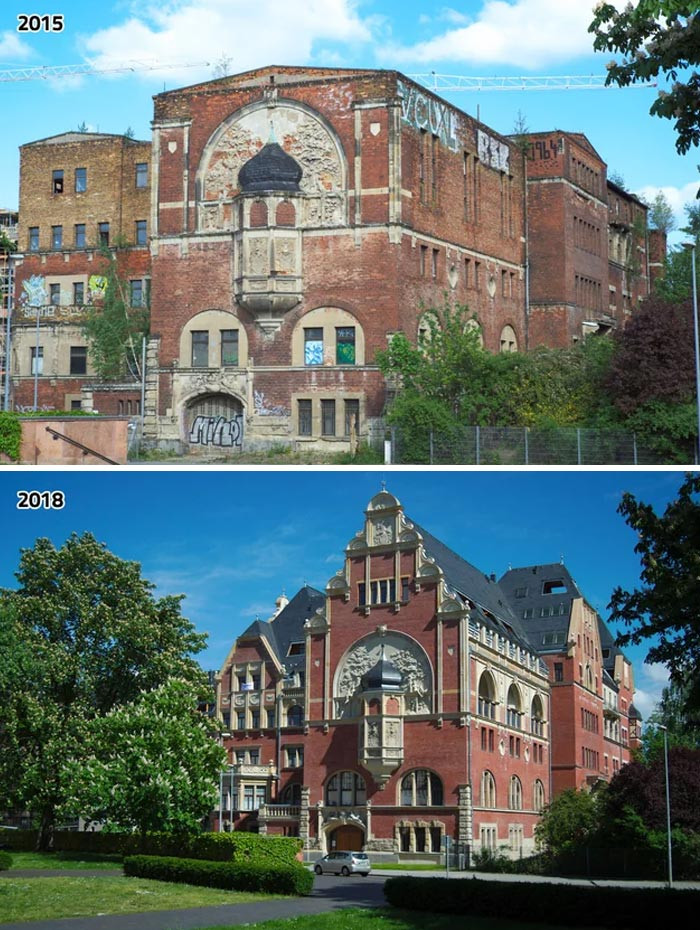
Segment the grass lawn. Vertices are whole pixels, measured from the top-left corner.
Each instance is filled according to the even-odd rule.
[[[466,927],[470,930],[553,930],[552,925],[535,922],[520,922],[474,916],[462,917],[421,912],[412,912],[385,908],[379,909],[354,909],[340,910],[318,915],[268,921],[249,925],[249,930],[454,930],[455,926]],[[236,930],[236,927],[205,927],[203,930]]]
[[[276,896],[222,890],[142,879],[112,876],[94,877],[67,876],[52,878],[0,878],[0,912],[3,922],[28,921],[40,919],[143,912],[153,910],[174,909],[212,905],[233,904],[268,899]]]
[[[60,869],[73,870],[88,869],[92,870],[103,869],[121,869],[122,857],[117,855],[105,855],[82,853],[59,852],[51,853],[27,852],[17,852],[11,851],[12,861],[12,869]]]

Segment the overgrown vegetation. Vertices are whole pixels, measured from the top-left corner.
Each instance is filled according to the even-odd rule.
[[[7,456],[13,461],[18,461],[20,456],[21,434],[21,426],[18,415],[12,412],[7,411],[5,412],[0,412],[0,452]]]
[[[466,306],[445,304],[440,308],[427,310],[422,317],[423,334],[416,346],[402,332],[394,336],[387,350],[378,352],[375,360],[395,392],[387,413],[389,423],[398,427],[406,444],[403,461],[429,462],[430,431],[445,444],[460,434],[465,426],[520,427],[547,429],[574,427],[635,432],[640,441],[670,462],[688,462],[692,454],[694,430],[694,373],[691,305],[671,306],[655,298],[642,305],[625,329],[616,333],[613,338],[594,336],[565,349],[538,348],[528,353],[489,353],[482,348],[478,323]]]

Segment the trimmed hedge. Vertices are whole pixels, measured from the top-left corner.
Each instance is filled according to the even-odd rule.
[[[193,859],[266,865],[288,865],[294,863],[302,845],[300,839],[291,837],[267,837],[245,832],[219,833],[206,833],[181,836],[161,833],[147,834],[143,841],[139,834],[98,832],[57,832],[54,836],[54,850],[61,851],[127,855],[140,854],[158,856],[180,856]]]
[[[124,864],[124,875],[174,882],[243,891],[262,892],[290,895],[310,895],[313,885],[313,874],[301,864],[283,865],[242,864],[170,857],[137,855],[125,857]]]
[[[9,870],[12,864],[12,858],[7,852],[0,851],[0,871]]]
[[[538,921],[567,927],[590,926],[635,930],[644,926],[666,926],[671,915],[676,926],[695,924],[700,906],[700,891],[658,888],[591,887],[561,883],[491,881],[473,878],[447,880],[443,878],[392,877],[385,882],[384,891],[387,901],[394,906],[410,910]]]
[[[17,851],[33,851],[36,847],[38,831],[34,830],[14,830],[0,829],[0,847],[10,849]]]

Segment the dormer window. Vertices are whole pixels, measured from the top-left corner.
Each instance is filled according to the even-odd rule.
[[[561,594],[566,593],[567,588],[563,580],[560,579],[543,582],[542,595]]]
[[[288,656],[303,655],[305,652],[305,642],[294,642],[290,643],[287,654]]]

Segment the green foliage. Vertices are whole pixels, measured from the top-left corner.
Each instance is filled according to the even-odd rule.
[[[0,846],[17,851],[29,851],[34,849],[36,845],[38,833],[36,830],[10,830],[0,829]]]
[[[149,307],[130,307],[129,282],[120,275],[116,255],[107,249],[101,252],[105,265],[99,272],[108,280],[101,304],[86,307],[86,319],[83,326],[88,343],[92,362],[99,377],[108,380],[118,380],[126,378],[137,381],[141,375],[142,339],[148,337],[150,321]],[[115,248],[125,247],[126,242],[116,242]]]
[[[254,891],[290,895],[310,895],[313,885],[313,874],[300,864],[290,865],[265,865],[216,862],[194,859],[137,855],[128,857],[124,861],[124,871],[126,875],[174,882],[245,891]]]
[[[171,833],[180,834],[194,831],[216,803],[218,776],[225,762],[225,751],[214,739],[215,724],[198,711],[197,704],[197,688],[190,682],[172,679],[152,691],[142,694],[135,701],[114,708],[105,715],[89,722],[85,731],[91,753],[85,758],[68,764],[67,772],[71,789],[63,808],[95,820],[106,819],[138,830],[142,836],[158,828]]]
[[[691,712],[687,711],[688,690],[687,685],[682,686],[672,683],[663,689],[661,699],[645,722],[641,740],[642,744],[637,756],[645,763],[649,763],[661,757],[664,750],[664,733],[662,727],[666,728],[667,743],[670,748],[681,747],[692,749],[700,749],[700,712],[696,710]]]
[[[658,191],[649,208],[648,218],[650,227],[667,233],[671,231],[676,227],[673,209],[667,198],[662,191]]]
[[[553,799],[544,809],[540,820],[535,828],[536,843],[549,854],[555,856],[570,848],[583,845],[592,837],[598,825],[598,801],[595,795],[585,791],[577,791],[573,789],[567,789]]]
[[[385,882],[384,891],[388,902],[394,906],[410,910],[528,920],[536,914],[539,921],[556,925],[634,929],[643,926],[664,925],[671,913],[675,922],[694,921],[697,908],[700,904],[700,892],[663,889],[580,886],[576,885],[523,882],[484,881],[473,879],[447,881],[439,878],[393,877]]]
[[[598,2],[589,31],[595,34],[594,47],[598,52],[607,50],[621,54],[623,60],[609,62],[607,83],[624,86],[656,78],[661,74],[673,81],[670,91],[661,90],[649,111],[653,115],[675,120],[676,148],[681,155],[700,143],[700,113],[697,102],[700,91],[700,74],[692,68],[700,63],[700,20],[696,15],[697,5],[686,0],[642,0],[637,5],[628,4],[621,10],[611,3]],[[679,73],[688,79],[679,81]]]
[[[11,253],[17,251],[17,242],[9,238],[9,237],[3,228],[0,228],[0,253]]]
[[[359,446],[354,454],[349,452],[337,454],[334,459],[334,464],[348,464],[353,465],[376,464],[382,464],[384,460],[383,453],[374,449],[365,443]]]
[[[153,598],[153,585],[141,577],[140,565],[117,558],[89,534],[72,535],[60,549],[47,539],[38,539],[33,548],[22,550],[16,590],[0,590],[0,710],[0,807],[27,808],[40,822],[39,846],[47,848],[57,811],[70,795],[69,765],[90,757],[90,721],[176,676],[191,682],[204,695],[207,680],[191,655],[204,649],[205,639],[180,612],[180,597]]]
[[[652,641],[646,662],[660,662],[668,667],[672,682],[687,690],[685,708],[690,715],[700,709],[700,620],[697,607],[700,602],[700,475],[688,475],[680,488],[677,498],[668,505],[662,515],[657,515],[651,506],[638,501],[629,493],[624,494],[618,511],[637,535],[636,553],[640,556],[642,567],[641,577],[642,585],[629,593],[618,586],[612,594],[610,623],[621,623],[632,629],[617,638],[620,646]]]
[[[9,411],[0,412],[0,453],[3,453],[14,461],[18,461],[20,456],[21,434],[21,426],[18,415]]]
[[[10,869],[12,865],[12,859],[11,855],[6,852],[0,850],[0,871],[5,871]]]

